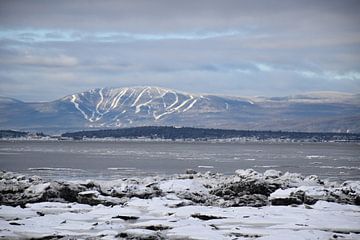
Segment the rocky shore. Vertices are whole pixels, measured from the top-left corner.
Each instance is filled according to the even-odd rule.
[[[303,239],[307,238],[330,239],[360,239],[360,181],[349,181],[342,183],[328,182],[313,175],[306,177],[296,173],[284,173],[274,170],[269,170],[262,174],[250,169],[245,170],[237,170],[234,175],[228,176],[211,173],[198,173],[192,169],[183,174],[162,177],[130,178],[111,181],[98,181],[94,180],[70,182],[58,181],[45,181],[35,176],[26,176],[8,172],[0,172],[0,238],[5,239],[213,239],[246,239],[250,238],[269,239]]]

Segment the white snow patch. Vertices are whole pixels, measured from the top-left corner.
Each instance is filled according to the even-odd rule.
[[[28,188],[25,191],[26,194],[31,194],[38,195],[44,192],[50,185],[49,181],[48,183],[44,183],[40,184],[32,185]]]
[[[162,191],[169,192],[185,192],[183,191],[190,192],[208,192],[208,190],[200,183],[199,182],[192,179],[177,179],[175,180],[170,180],[163,182],[160,184],[160,188]]]
[[[194,101],[190,104],[189,105],[187,108],[182,111],[185,112],[191,109],[197,101],[199,99],[194,99]]]
[[[176,92],[172,92],[175,96],[175,100],[171,105],[166,108],[169,109],[170,109],[177,104],[179,100],[178,96]]]
[[[180,111],[178,110],[180,109],[191,100],[193,99],[193,96],[190,96],[190,98],[183,101],[180,105],[173,109],[176,111]]]
[[[315,155],[309,155],[305,157],[308,159],[319,159],[324,158],[327,156]]]
[[[141,107],[143,106],[147,106],[149,104],[154,100],[152,99],[150,99],[150,100],[142,104],[137,105],[136,108],[135,113],[139,113],[141,111]]]
[[[77,110],[81,112],[80,113],[84,116],[85,119],[91,121],[89,122],[93,122],[93,120],[87,116],[87,114],[80,108],[78,103],[76,102],[77,98],[75,94],[71,96],[73,97],[72,98],[71,101],[74,105]]]
[[[102,103],[104,99],[103,92],[102,94],[103,88],[102,88],[99,90],[100,100],[97,104],[96,107],[96,111],[98,114],[102,114],[99,112],[99,108]]]
[[[112,103],[110,107],[111,109],[115,109],[118,105],[119,102],[122,97],[127,91],[128,89],[126,88],[123,90],[114,98]]]
[[[214,168],[214,166],[208,165],[199,165],[198,168],[205,168],[210,169]]]
[[[290,194],[294,192],[296,192],[297,188],[289,188],[285,189],[277,189],[275,192],[271,193],[269,200],[270,198],[270,200],[275,199],[282,199],[289,198]]]
[[[133,106],[131,107],[136,106],[137,102],[139,101],[141,97],[149,88],[147,87],[148,88],[144,88],[137,97],[133,104],[130,106]]]

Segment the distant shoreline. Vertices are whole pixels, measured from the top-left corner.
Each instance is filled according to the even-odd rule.
[[[252,130],[220,129],[206,128],[180,127],[172,126],[144,126],[142,127],[110,129],[90,130],[71,132],[67,132],[60,135],[47,135],[41,132],[37,133],[22,132],[11,130],[0,130],[0,139],[7,139],[11,140],[16,139],[26,140],[28,139],[32,140],[36,139],[43,140],[57,140],[61,141],[68,140],[97,141],[128,141],[180,142],[360,142],[360,133],[354,133],[318,132],[288,132],[284,131]]]
[[[177,139],[173,140],[169,139],[165,139],[135,138],[95,138],[73,139],[69,139],[47,138],[0,138],[0,142],[2,141],[6,142],[13,141],[20,141],[47,142],[125,142],[148,143],[210,143],[208,144],[217,143],[260,143],[275,144],[279,143],[298,144],[304,143],[311,144],[329,143],[350,144],[360,144],[360,140],[344,140],[322,141],[303,140],[285,139],[269,139],[265,140],[243,139],[189,139]]]

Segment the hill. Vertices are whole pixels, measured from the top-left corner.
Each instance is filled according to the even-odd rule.
[[[284,131],[325,132],[360,132],[360,95],[333,93],[315,93],[285,97],[275,97],[271,98],[257,97],[249,98],[194,94],[156,87],[133,87],[129,88],[100,88],[70,95],[54,101],[29,103],[7,98],[0,98],[0,129],[13,129],[27,131],[42,131],[50,133],[60,133],[66,131],[112,128],[118,128],[144,126],[178,126],[210,128]]]

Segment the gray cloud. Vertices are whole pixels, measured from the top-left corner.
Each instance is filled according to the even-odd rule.
[[[94,0],[49,2],[45,0],[33,0],[30,5],[27,0],[2,0],[0,13],[3,25],[13,28],[37,28],[94,30],[151,31],[164,31],[198,29],[220,29],[238,27],[258,28],[271,26],[275,29],[286,29],[290,26],[302,27],[293,31],[326,28],[333,29],[355,20],[359,21],[358,11],[360,3],[356,0],[324,0],[316,1],[306,0],[301,2],[293,0],[256,0],[232,0],[218,1],[206,0],[192,1],[188,0],[182,1],[169,1],[165,0],[149,1],[144,0],[126,1],[108,1],[104,2]],[[353,22],[347,29],[356,28]]]
[[[29,65],[47,67],[67,67],[74,66],[78,63],[76,58],[67,56],[66,55],[50,56],[42,56],[30,54],[27,54],[23,56],[12,56],[8,58],[4,59],[0,59],[0,64],[5,64],[3,65],[9,64],[14,65],[12,64],[23,65]]]
[[[355,0],[332,0],[306,1],[278,0],[174,1],[161,0],[155,1],[52,1],[38,0],[32,1],[12,0],[2,0],[0,4],[0,94],[27,100],[52,100],[73,92],[104,86],[155,85],[189,91],[239,95],[261,95],[272,96],[322,90],[360,92],[360,11],[360,2]]]

